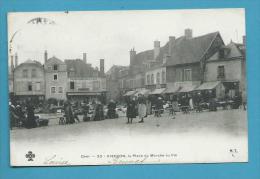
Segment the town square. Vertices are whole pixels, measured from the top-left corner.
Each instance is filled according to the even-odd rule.
[[[247,100],[246,65],[246,38],[244,22],[244,11],[240,9],[225,10],[164,11],[108,12],[106,17],[100,12],[75,12],[45,13],[13,13],[9,15],[10,22],[9,41],[9,99],[11,164],[16,165],[79,165],[83,164],[96,165],[102,164],[179,163],[247,162]],[[230,31],[230,24],[220,23],[225,17],[234,19],[234,27]],[[154,26],[152,18],[160,18],[163,29]],[[135,156],[131,159],[106,158],[110,156]],[[209,17],[219,14],[214,23]],[[152,158],[148,156],[168,156],[169,158]],[[182,18],[183,27],[176,27],[180,22]],[[204,18],[208,25],[198,21]],[[170,20],[172,16],[173,24],[169,25]],[[191,22],[191,16],[197,21]],[[139,155],[145,157],[137,160]],[[41,40],[34,40],[41,36]],[[94,16],[97,20],[91,21]],[[207,28],[210,23],[213,27]]]

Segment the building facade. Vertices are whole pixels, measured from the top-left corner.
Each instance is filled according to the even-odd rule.
[[[246,91],[246,86],[245,49],[245,44],[232,43],[226,46],[219,32],[214,32],[199,36],[193,37],[193,33],[192,29],[184,29],[184,35],[178,38],[170,35],[168,42],[162,47],[159,41],[154,41],[154,48],[152,49],[137,53],[134,48],[130,50],[130,61],[129,68],[122,70],[122,76],[119,75],[118,84],[119,85],[113,84],[113,86],[119,86],[120,92],[121,95],[133,91],[145,88],[151,91],[162,91],[164,87],[167,92],[173,93],[178,92],[188,92],[193,91],[198,88],[203,90],[211,88],[215,88],[217,96],[223,96],[223,92],[228,93],[242,92],[245,97]],[[223,53],[225,57],[220,57]]]
[[[13,97],[21,99],[20,98],[24,97],[25,99],[38,98],[42,100],[44,99],[48,100],[49,99],[63,100],[72,99],[88,99],[93,97],[98,98],[105,98],[106,92],[106,80],[104,70],[104,59],[100,59],[100,70],[97,68],[93,68],[87,61],[86,57],[86,53],[83,53],[83,59],[79,59],[67,60],[63,61],[55,57],[48,58],[48,54],[46,50],[44,53],[44,65],[36,61],[29,60],[17,66],[18,62],[17,59],[15,65],[14,65],[11,58],[11,63],[9,75],[9,84],[10,96],[13,100]]]
[[[107,101],[105,100],[106,96],[107,88],[105,75],[104,70],[104,59],[100,59],[100,66],[99,70],[95,68],[91,67],[91,65],[86,63],[86,57],[83,53],[83,60],[79,59],[73,60],[65,60],[65,61],[67,68],[68,75],[67,86],[67,92],[66,94],[68,99],[83,100],[90,100],[97,99],[97,98],[103,102]]]
[[[146,88],[150,89],[161,88],[165,88],[166,84],[166,67],[162,66],[157,66],[159,67],[152,68],[147,70],[145,74],[145,84]]]
[[[245,44],[240,44],[232,42],[231,41],[228,45],[224,46],[221,48],[207,61],[205,71],[205,75],[204,77],[206,82],[218,81],[222,82],[225,88],[225,93],[231,97],[233,97],[239,93],[240,91],[245,98],[246,94],[246,67],[245,48]]]
[[[13,88],[13,92],[17,99],[24,100],[28,99],[31,100],[43,100],[45,96],[45,84],[44,69],[42,65],[38,62],[36,61],[28,60],[23,63],[17,66],[14,70],[14,79]]]
[[[120,98],[121,94],[121,90],[125,87],[124,82],[124,80],[122,80],[122,76],[125,71],[128,70],[128,67],[124,66],[113,65],[107,72],[106,74],[107,90],[107,100],[117,100]]]
[[[44,65],[45,75],[45,81],[46,99],[48,99],[53,98],[59,100],[66,100],[67,83],[68,79],[67,72],[67,68],[65,63],[59,59],[55,57],[52,57],[47,60]]]
[[[185,35],[175,40],[171,46],[172,48],[170,51],[170,57],[166,64],[166,68],[167,74],[166,78],[168,86],[175,86],[175,88],[183,88],[187,91],[191,90],[202,83],[203,83],[203,77],[205,72],[205,66],[207,59],[211,57],[220,47],[224,45],[224,43],[218,31],[217,32],[211,33],[197,37],[192,37],[192,30],[189,29],[187,33],[185,30]]]

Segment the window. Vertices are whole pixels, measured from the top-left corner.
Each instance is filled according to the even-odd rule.
[[[27,69],[23,69],[22,74],[23,77],[26,78],[28,77],[28,70]]]
[[[82,88],[86,88],[87,86],[86,81],[82,81]]]
[[[31,74],[32,78],[35,78],[37,76],[36,71],[36,69],[32,69],[32,73]]]
[[[150,75],[147,75],[147,85],[151,84],[150,83]]]
[[[160,74],[161,73],[157,72],[156,79],[157,84],[160,84]]]
[[[192,73],[191,69],[184,69],[184,81],[191,81],[192,79],[192,74],[191,71]]]
[[[30,81],[28,84],[28,91],[32,91],[32,83]]]
[[[63,93],[63,87],[59,87],[58,90],[59,93]]]
[[[164,70],[162,73],[162,83],[166,83],[166,74]]]
[[[58,79],[58,74],[54,74],[53,76],[53,80],[57,81]]]
[[[218,75],[217,78],[224,78],[225,76],[225,69],[223,65],[222,66],[218,66],[218,70],[217,68],[218,72],[217,70]]]
[[[53,95],[56,91],[56,88],[55,87],[51,87],[51,92]]]
[[[75,89],[75,86],[74,81],[71,81],[70,84],[70,89],[73,90]]]
[[[152,73],[151,78],[151,84],[154,84],[154,75]]]
[[[176,69],[176,81],[183,81],[182,70],[183,69]]]
[[[224,58],[225,54],[225,50],[223,48],[219,50],[219,57],[220,59]]]
[[[41,83],[39,82],[37,82],[35,83],[36,91],[40,91],[41,89],[40,90]]]
[[[58,70],[58,65],[56,64],[53,65],[53,70],[56,71]]]

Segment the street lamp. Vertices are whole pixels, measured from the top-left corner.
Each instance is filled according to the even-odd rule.
[[[26,22],[28,23],[24,24],[25,25],[16,31],[14,33],[11,37],[9,41],[9,61],[11,60],[13,64],[13,43],[15,39],[15,38],[19,32],[20,32],[27,26],[24,26],[30,24],[34,24],[38,25],[36,24],[47,25],[54,25],[56,24],[55,21],[52,20],[47,18],[37,17],[38,18],[34,18]],[[11,66],[11,72],[13,76],[12,80],[13,84],[13,93],[15,96],[15,79],[14,75],[15,67]]]

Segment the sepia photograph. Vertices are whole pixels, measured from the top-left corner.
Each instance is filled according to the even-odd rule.
[[[155,164],[248,162],[247,90],[246,69],[246,35],[245,8],[226,8],[224,9],[135,10],[99,11],[32,12],[8,12],[8,61],[9,95],[10,165],[14,167],[25,166],[51,166],[96,165]]]

